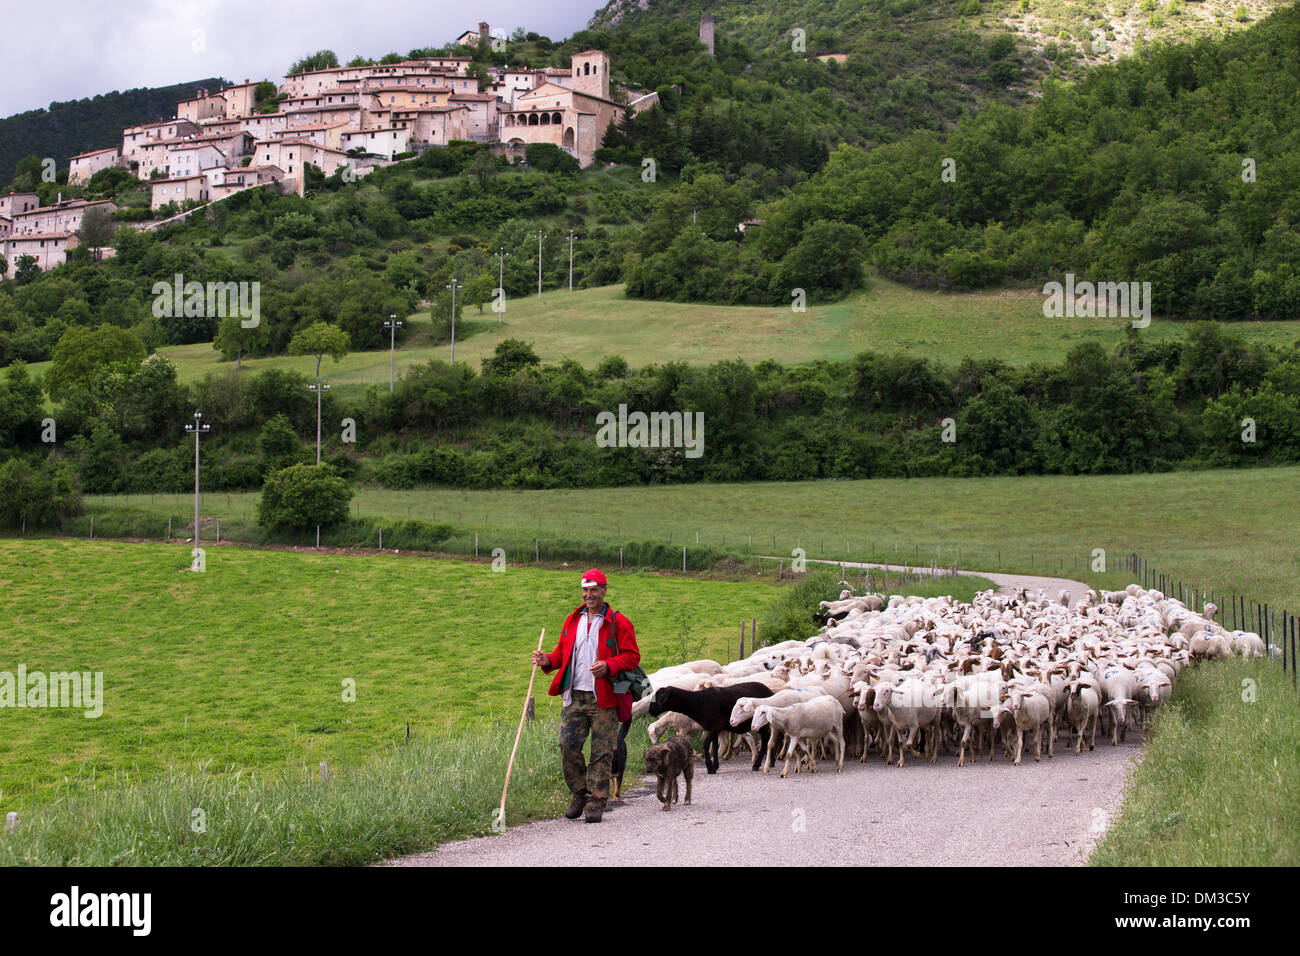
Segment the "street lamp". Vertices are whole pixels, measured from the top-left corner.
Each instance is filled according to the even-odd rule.
[[[511,255],[505,252],[503,246],[498,251],[499,265],[499,282],[497,291],[497,295],[502,303],[502,307],[498,311],[498,317],[499,325],[503,324],[501,317],[502,312],[504,309],[504,295],[503,268],[504,258]]]
[[[194,530],[194,546],[197,552],[199,541],[199,434],[210,431],[210,426],[201,422],[201,413],[196,411],[194,415],[194,423],[185,425],[186,433],[194,433],[195,441],[195,507]]]
[[[322,392],[327,390],[331,387],[325,384],[322,379],[318,376],[316,380],[316,384],[307,386],[308,390],[315,392],[317,397],[317,431],[316,454],[316,465],[319,466],[321,462],[321,396]]]
[[[543,232],[539,230],[538,237],[538,297],[540,298],[542,294],[542,242],[545,237]]]
[[[569,291],[573,291],[573,261],[574,243],[577,238],[572,228],[566,241],[570,244],[569,263]]]
[[[396,320],[396,314],[391,314],[389,320],[384,322],[384,327],[390,329],[390,394],[394,389],[394,368],[395,346],[395,332],[396,328],[401,327],[403,323]]]
[[[455,323],[456,308],[455,304],[457,291],[463,286],[453,277],[450,284],[444,287],[452,291],[451,314],[451,362],[454,366]]]

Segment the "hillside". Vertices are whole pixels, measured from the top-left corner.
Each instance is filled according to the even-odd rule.
[[[1288,4],[1279,0],[1125,0],[1076,2],[1072,0],[832,0],[612,0],[589,20],[589,29],[634,31],[675,21],[698,22],[705,13],[714,15],[716,32],[740,41],[757,51],[771,52],[790,48],[792,28],[805,29],[809,54],[862,52],[881,42],[900,43],[913,48],[917,37],[969,28],[990,36],[1000,32],[1012,33],[1022,54],[1041,56],[1050,43],[1048,60],[1068,69],[1071,64],[1091,65],[1119,59],[1145,44],[1220,36],[1253,23]],[[1097,29],[1105,30],[1105,49],[1093,48]],[[920,58],[913,66],[923,69],[928,61]]]
[[[176,102],[193,96],[199,88],[215,89],[230,82],[219,78],[207,78],[163,87],[116,91],[78,100],[51,103],[48,108],[29,111],[0,119],[0,181],[7,183],[19,159],[29,155],[54,158],[60,171],[66,170],[70,157],[80,153],[121,144],[123,127],[175,117]]]

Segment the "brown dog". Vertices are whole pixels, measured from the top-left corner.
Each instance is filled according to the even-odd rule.
[[[657,797],[663,805],[663,811],[670,811],[672,803],[678,801],[677,775],[684,775],[686,787],[684,804],[691,804],[691,794],[694,752],[687,736],[677,735],[664,742],[647,748],[644,753],[646,772],[655,774],[658,778]]]

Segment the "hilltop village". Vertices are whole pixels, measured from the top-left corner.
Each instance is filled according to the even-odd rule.
[[[102,169],[118,165],[151,186],[151,209],[186,208],[219,200],[242,190],[270,184],[302,194],[309,163],[327,176],[344,169],[359,177],[376,168],[459,139],[491,144],[494,152],[517,160],[528,144],[549,143],[574,156],[583,167],[591,164],[607,128],[628,113],[634,114],[659,102],[656,92],[642,95],[611,86],[609,55],[596,49],[574,54],[569,69],[518,69],[488,65],[488,83],[471,73],[471,57],[451,56],[315,70],[284,76],[274,97],[259,103],[258,88],[267,89],[266,81],[236,84],[179,102],[174,118],[123,128],[121,143],[71,157],[68,184],[83,184]],[[32,256],[41,271],[63,264],[69,250],[79,244],[78,232],[89,209],[118,210],[113,201],[71,199],[40,207],[38,194],[12,192],[0,198],[0,248],[12,274],[22,256]],[[480,22],[478,31],[463,34],[458,43],[489,41],[488,25]]]

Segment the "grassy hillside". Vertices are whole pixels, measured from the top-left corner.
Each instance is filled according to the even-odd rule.
[[[955,365],[965,358],[998,359],[1013,365],[1057,362],[1077,343],[1093,341],[1109,351],[1123,340],[1126,319],[1042,317],[1042,294],[1035,289],[955,294],[920,291],[882,279],[870,291],[796,314],[788,308],[652,302],[624,298],[621,285],[510,298],[500,323],[490,310],[469,310],[457,328],[456,359],[477,368],[502,339],[514,337],[530,342],[541,360],[550,363],[569,357],[590,370],[612,354],[622,356],[633,368],[672,361],[704,366],[723,359],[740,358],[752,363],[768,359],[784,363],[845,360],[862,351],[900,352]],[[358,394],[369,384],[388,385],[389,351],[351,352],[337,364],[327,359],[321,372],[341,395]],[[396,375],[431,359],[450,360],[450,344],[432,344],[428,310],[407,316],[409,339],[395,354]],[[210,343],[160,347],[158,352],[176,363],[179,382],[193,382],[210,373],[235,369]],[[1235,323],[1231,329],[1250,341],[1286,345],[1300,339],[1300,320]],[[243,360],[244,375],[275,367],[314,375],[314,358],[307,356],[273,356]],[[1141,334],[1152,342],[1183,338],[1186,323],[1156,320]],[[48,371],[51,362],[31,364],[32,373]]]

